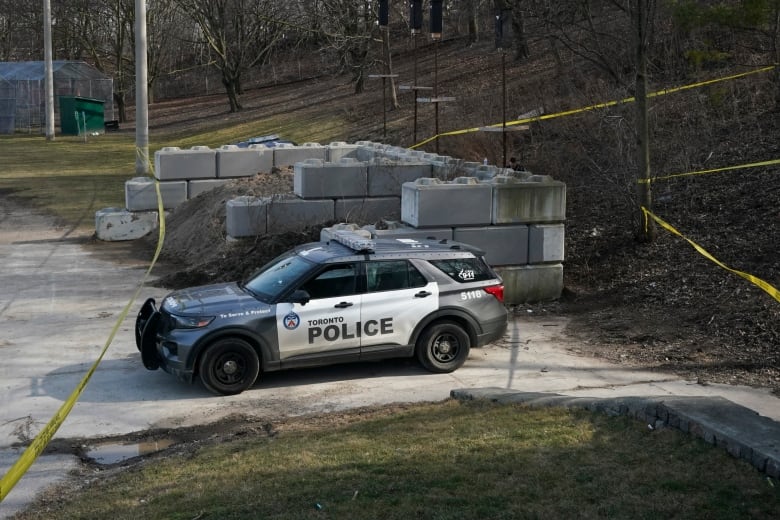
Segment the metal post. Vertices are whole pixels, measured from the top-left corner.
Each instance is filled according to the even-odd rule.
[[[506,168],[507,162],[507,149],[506,118],[507,95],[506,82],[506,53],[502,47],[501,51],[502,61],[502,137],[503,161],[502,166]]]
[[[438,38],[434,42],[435,55],[434,70],[434,84],[433,97],[434,99],[438,98]],[[439,154],[439,109],[438,102],[434,102],[435,112],[435,134],[436,138],[435,143],[435,149],[437,154]]]
[[[386,91],[387,93],[386,82],[387,79],[384,75],[382,78],[383,89],[382,87],[383,93],[383,140],[386,140],[387,136],[386,132],[387,126],[387,118]]]
[[[45,80],[46,102],[45,120],[46,124],[45,135],[47,141],[53,141],[55,137],[54,110],[54,97],[53,74],[52,51],[51,12],[51,7],[50,0],[44,0],[43,6],[45,71]]]
[[[149,172],[149,141],[148,118],[148,94],[147,61],[146,14],[146,0],[135,0],[135,35],[136,47],[135,51],[136,67],[136,166],[136,174],[146,176]]]
[[[417,61],[417,41],[416,34],[413,30],[412,34],[413,44],[413,54],[414,64],[413,81],[412,85],[413,89],[414,99],[414,113],[413,136],[413,143],[417,144],[418,113],[417,92],[416,87],[418,86],[417,77],[418,62]]]

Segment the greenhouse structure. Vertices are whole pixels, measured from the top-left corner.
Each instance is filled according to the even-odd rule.
[[[43,60],[29,62],[0,62],[0,133],[24,132],[29,133],[45,131],[46,96],[45,85],[45,68]],[[113,99],[113,79],[85,62],[73,61],[53,61],[55,127],[60,122],[59,105],[59,97],[76,96],[103,102],[105,121],[114,120]]]

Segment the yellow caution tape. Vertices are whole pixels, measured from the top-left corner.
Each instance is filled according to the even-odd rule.
[[[651,218],[665,229],[674,234],[684,239],[702,255],[713,262],[720,267],[749,281],[757,286],[766,292],[780,303],[780,291],[766,281],[752,275],[729,267],[724,264],[715,258],[706,250],[682,234],[669,224],[651,212],[646,207],[641,207],[645,217],[645,224],[647,228],[648,218]]]
[[[135,292],[124,308],[116,322],[99,356],[90,369],[45,427],[38,434],[16,462],[0,480],[0,502],[2,502],[47,446],[74,406],[113,341],[122,323],[126,318],[132,305],[138,297],[160,254],[165,236],[165,218],[159,182],[155,180],[155,187],[157,195],[159,216],[159,236],[156,250],[150,265],[136,288]]]
[[[605,108],[617,105],[630,103],[635,101],[635,97],[628,97],[621,100],[614,100],[575,109],[549,114],[532,117],[490,125],[490,127],[495,127],[512,126],[562,117]],[[754,74],[766,72],[773,70],[775,65],[725,77],[704,81],[682,86],[661,90],[647,94],[647,97],[656,97],[726,81],[737,79]],[[437,134],[409,147],[414,149],[424,145],[441,137],[459,135],[481,131],[482,126]]]
[[[701,175],[726,171],[768,166],[776,165],[780,165],[780,158],[771,160],[747,164],[725,167],[713,169],[682,173],[650,178],[636,180],[638,184],[649,184],[656,181],[695,175]]]

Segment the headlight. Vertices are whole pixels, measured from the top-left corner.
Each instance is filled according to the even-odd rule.
[[[210,316],[181,316],[172,314],[171,317],[172,318],[176,328],[194,329],[208,326],[216,317]]]

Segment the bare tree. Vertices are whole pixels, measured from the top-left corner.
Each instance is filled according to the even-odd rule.
[[[238,96],[242,93],[242,75],[250,68],[264,61],[284,34],[285,23],[282,10],[285,6],[284,2],[269,0],[254,1],[250,0],[175,0],[178,6],[196,22],[204,39],[213,52],[216,66],[220,71],[232,113],[243,109]]]
[[[656,233],[654,220],[644,218],[644,213],[640,208],[652,209],[652,204],[650,158],[650,143],[648,119],[647,90],[648,31],[650,15],[649,11],[653,8],[654,0],[631,0],[631,18],[634,26],[633,39],[635,50],[636,67],[635,84],[637,152],[637,204],[638,228],[636,237],[643,242],[651,242],[655,239]]]
[[[19,0],[0,0],[0,58],[5,61],[43,60],[43,31],[41,22],[42,10],[42,3]]]
[[[494,0],[494,9],[498,30],[502,36],[502,39],[506,39],[506,32],[510,32],[512,45],[516,61],[530,57],[530,51],[525,26],[525,17],[526,1],[522,0]]]
[[[631,27],[629,20],[629,9],[625,0],[573,0],[565,2],[559,2],[552,0],[528,0],[529,8],[545,27],[553,49],[560,45],[564,49],[594,65],[611,78],[615,84],[627,87],[630,83],[630,77],[625,72],[633,69],[634,57],[630,51]]]
[[[378,32],[377,15],[372,9],[371,3],[367,0],[356,1],[352,0],[321,0],[320,5],[322,17],[322,26],[327,45],[323,50],[334,55],[342,71],[349,71],[355,86],[355,93],[360,93],[364,90],[367,73],[377,60],[376,42],[380,41]]]

